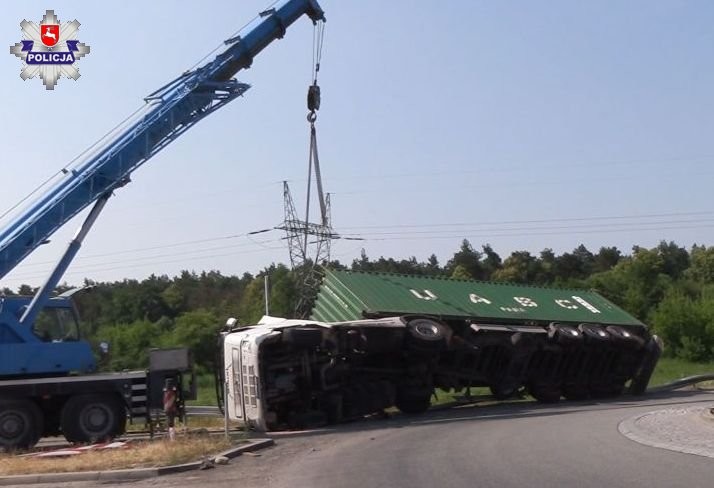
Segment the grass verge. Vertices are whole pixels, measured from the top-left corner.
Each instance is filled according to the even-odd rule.
[[[660,359],[650,382],[650,386],[657,386],[690,376],[703,374],[714,373],[714,363],[695,363],[675,358],[662,358]]]
[[[205,436],[199,437],[181,436],[174,441],[162,440],[132,442],[125,448],[87,452],[82,454],[59,458],[44,458],[16,456],[9,454],[0,454],[0,475],[9,475],[88,471],[98,471],[168,466],[196,461],[218,453],[231,447],[231,441],[222,436]]]

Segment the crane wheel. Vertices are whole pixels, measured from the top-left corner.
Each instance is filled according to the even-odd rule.
[[[123,433],[126,420],[125,409],[121,402],[116,396],[108,394],[87,394],[72,397],[66,402],[62,410],[61,421],[62,432],[69,442],[91,443],[110,439]]]
[[[17,449],[28,449],[32,447],[37,443],[43,432],[43,420],[42,413],[37,405],[30,400],[24,399],[0,399],[0,451],[11,451]]]

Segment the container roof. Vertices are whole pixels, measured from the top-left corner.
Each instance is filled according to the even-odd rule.
[[[422,314],[448,318],[456,318],[511,323],[585,322],[618,325],[645,325],[634,317],[593,291],[540,287],[534,286],[384,273],[373,273],[350,271],[327,270],[312,313],[312,319],[329,322],[352,320],[368,317],[413,314]]]

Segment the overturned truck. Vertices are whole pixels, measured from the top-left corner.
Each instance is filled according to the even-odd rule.
[[[230,320],[231,330],[223,335],[225,402],[229,416],[262,431],[338,422],[395,406],[404,413],[421,413],[428,408],[435,389],[460,391],[472,387],[488,387],[496,398],[505,399],[525,390],[540,402],[555,402],[563,398],[575,400],[644,393],[663,346],[643,323],[593,291],[563,289],[390,274],[327,270],[310,320],[291,320],[265,316],[257,325],[241,326]]]

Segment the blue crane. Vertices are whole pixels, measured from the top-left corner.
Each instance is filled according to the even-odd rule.
[[[32,329],[41,310],[48,308],[67,308],[66,300],[49,298],[81,246],[83,240],[114,190],[129,182],[131,173],[200,120],[243,94],[250,86],[234,79],[236,73],[251,66],[254,57],[273,41],[283,37],[288,27],[305,14],[315,23],[324,21],[324,13],[316,0],[281,0],[265,11],[233,37],[225,41],[227,47],[212,60],[197,68],[184,73],[146,97],[144,106],[105,139],[91,147],[77,163],[63,170],[59,181],[35,201],[14,216],[0,231],[0,279],[6,275],[56,231],[81,211],[94,204],[74,238],[46,281],[28,304],[11,296],[0,300],[0,377],[21,374],[62,374],[71,371],[89,372],[95,367],[89,346],[81,341],[45,341]]]

